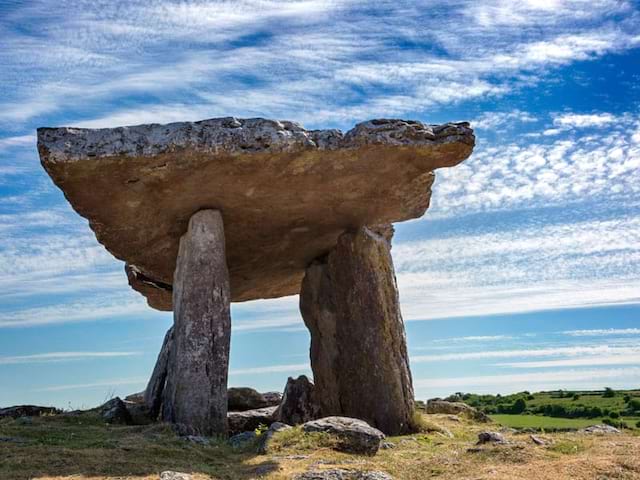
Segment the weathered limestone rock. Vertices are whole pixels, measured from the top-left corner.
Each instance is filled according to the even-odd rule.
[[[365,225],[387,224],[422,216],[429,204],[434,169],[453,166],[470,156],[475,138],[467,123],[432,125],[400,120],[373,120],[359,124],[346,134],[336,130],[308,131],[296,123],[257,119],[239,119],[228,117],[191,123],[157,124],[107,129],[47,128],[38,129],[38,148],[43,166],[77,212],[88,220],[99,241],[116,257],[126,261],[130,284],[147,297],[151,306],[165,310],[172,309],[172,292],[179,241],[192,214],[203,208],[217,208],[224,216],[232,301],[277,297],[298,293],[305,268],[315,259],[331,250],[342,232]]]
[[[465,416],[470,419],[480,422],[486,423],[491,421],[487,415],[473,407],[470,406],[462,402],[451,402],[439,399],[431,399],[427,401],[426,409],[426,413],[431,414],[438,414],[461,415]]]
[[[311,341],[310,352],[310,357],[314,380],[317,390],[316,400],[321,416],[339,415],[343,413],[340,403],[340,385],[338,377],[340,366],[338,346],[338,340],[336,336],[337,318],[333,287],[327,264],[315,260],[307,269],[302,284],[300,294],[300,308],[303,320],[310,332]]]
[[[329,255],[309,267],[302,286],[301,297],[301,312],[312,337],[311,361],[315,381],[324,387],[316,389],[322,415],[342,415],[362,419],[391,436],[410,431],[413,412],[413,391],[403,321],[401,316],[389,240],[364,226],[354,232],[347,232],[339,237],[336,248]]]
[[[344,451],[372,455],[376,454],[385,436],[380,430],[374,428],[362,420],[351,418],[335,416],[320,419],[308,422],[303,425],[304,432],[325,432],[337,436],[341,441],[338,448]]]
[[[394,480],[391,476],[384,472],[376,471],[363,471],[339,469],[329,469],[325,470],[313,470],[295,475],[292,480]]]
[[[46,415],[53,415],[62,413],[62,411],[56,408],[31,405],[21,405],[3,408],[0,408],[0,418],[9,417],[13,418],[28,417]]]
[[[99,407],[98,406],[98,411],[105,422],[111,424],[119,424],[128,425],[133,423],[125,403],[118,397],[115,397],[108,401]]]
[[[247,431],[253,431],[261,425],[269,426],[276,421],[275,413],[277,408],[273,406],[258,409],[236,412],[228,412],[228,430],[231,435]]]
[[[290,425],[298,425],[317,418],[321,415],[316,400],[316,389],[314,385],[304,374],[295,379],[289,376],[285,388],[282,401],[277,409],[275,413],[275,418],[280,422]]]
[[[169,355],[173,345],[174,337],[174,327],[171,327],[166,334],[159,354],[151,377],[144,392],[144,401],[149,410],[149,413],[152,418],[157,418],[161,409],[168,369]]]
[[[272,406],[279,406],[281,399],[281,395],[276,392],[268,392],[264,394],[261,393],[252,388],[246,387],[232,387],[228,389],[228,411],[243,411],[257,409]]]
[[[201,210],[190,218],[188,229],[181,239],[174,280],[173,300],[174,310],[173,344],[169,352],[166,384],[163,396],[162,419],[184,427],[183,433],[208,435],[213,434],[227,434],[227,384],[231,326],[229,278],[226,264],[224,228],[221,214],[215,210]]]

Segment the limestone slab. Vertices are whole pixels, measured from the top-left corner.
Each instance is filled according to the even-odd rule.
[[[419,122],[381,119],[361,123],[345,134],[338,130],[307,130],[294,122],[228,118],[160,125],[156,124],[104,129],[46,128],[38,129],[38,148],[43,166],[77,212],[87,219],[97,238],[114,256],[126,262],[130,285],[145,295],[151,306],[164,310],[172,309],[171,291],[180,237],[186,231],[189,218],[200,209],[215,209],[223,212],[232,298],[233,302],[298,294],[306,266],[335,246],[339,234],[364,225],[390,224],[422,216],[428,207],[434,169],[454,166],[469,156],[476,140],[467,123],[428,125]]]

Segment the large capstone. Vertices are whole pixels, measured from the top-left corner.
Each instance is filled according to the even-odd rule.
[[[387,434],[394,435],[411,431],[414,406],[413,390],[404,330],[390,249],[390,238],[363,226],[353,232],[347,232],[339,237],[336,248],[328,255],[309,265],[300,297],[302,315],[312,337],[311,362],[317,387],[316,396],[322,415],[340,415],[362,419]]]
[[[453,166],[470,156],[475,138],[467,123],[446,124],[437,126],[402,120],[374,120],[362,123],[345,134],[337,130],[306,130],[296,123],[261,119],[239,119],[228,117],[189,123],[157,124],[105,129],[47,128],[38,129],[38,148],[43,166],[77,212],[88,220],[99,241],[116,257],[126,262],[129,284],[146,296],[151,306],[164,310],[172,310],[172,293],[179,242],[192,215],[200,209],[219,209],[224,219],[232,302],[297,294],[306,268],[313,260],[331,251],[341,233],[366,225],[389,224],[422,216],[429,204],[434,169]]]

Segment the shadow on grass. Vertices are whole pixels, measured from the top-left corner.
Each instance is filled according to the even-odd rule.
[[[245,450],[233,449],[223,440],[213,440],[207,445],[192,443],[176,436],[169,426],[161,424],[142,426],[119,426],[105,425],[98,417],[90,415],[69,416],[58,415],[26,419],[4,419],[0,421],[0,479],[5,480],[19,480],[43,477],[62,477],[76,475],[95,477],[158,476],[160,472],[167,470],[208,475],[216,479],[245,480],[279,470],[279,463],[252,452],[249,448]]]

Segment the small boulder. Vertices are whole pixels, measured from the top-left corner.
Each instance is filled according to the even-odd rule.
[[[124,399],[125,402],[128,402],[136,404],[144,404],[145,402],[144,395],[145,397],[145,391],[141,391],[143,392],[139,392],[126,396]]]
[[[484,423],[487,423],[491,421],[487,415],[472,407],[462,402],[451,402],[439,399],[429,399],[426,408],[426,413],[431,414],[461,415],[473,420]]]
[[[269,426],[275,421],[274,417],[277,407],[267,407],[263,408],[238,412],[227,412],[229,434],[234,435],[242,432],[255,430],[261,425]]]
[[[259,454],[267,454],[271,440],[275,433],[281,431],[291,429],[292,427],[281,422],[274,422],[267,431],[260,435],[260,441],[257,450]]]
[[[59,409],[52,407],[47,407],[31,405],[21,405],[4,408],[0,408],[0,418],[9,417],[13,418],[26,417],[35,417],[45,415],[50,415],[63,413]]]
[[[499,444],[503,444],[507,443],[505,437],[501,433],[495,432],[486,431],[478,433],[478,440],[477,444],[494,443]]]
[[[255,441],[257,437],[256,431],[247,431],[231,436],[228,440],[228,442],[231,447],[236,449],[240,448],[244,448]]]
[[[531,441],[537,445],[542,446],[546,445],[548,442],[545,440],[535,435],[531,434],[530,437]]]
[[[228,411],[244,411],[262,408],[269,406],[263,395],[254,389],[247,387],[233,387],[228,389]]]
[[[587,427],[578,431],[581,433],[590,434],[620,434],[621,432],[620,430],[612,426],[604,424],[596,425]]]
[[[282,400],[283,395],[279,392],[264,392],[266,393],[262,393],[263,399],[264,397],[265,402],[267,402],[267,406],[279,406]]]
[[[391,476],[383,472],[375,471],[361,471],[338,469],[331,469],[329,470],[315,470],[302,473],[295,476],[293,480],[393,480]]]
[[[124,403],[127,410],[131,418],[131,423],[135,425],[147,425],[153,422],[154,420],[152,417],[151,412],[148,406],[143,402],[132,402],[125,400]]]
[[[100,414],[105,422],[111,424],[120,424],[127,425],[132,424],[132,418],[127,409],[126,405],[119,397],[115,397],[98,408]]]
[[[182,473],[173,471],[165,471],[160,474],[160,480],[191,480],[193,479],[192,475],[186,473]]]
[[[290,425],[298,425],[315,419],[319,417],[319,408],[315,400],[315,386],[304,374],[295,379],[289,376],[284,392],[282,400],[275,414],[275,418],[281,422]]]
[[[339,450],[355,453],[360,453],[370,455],[375,455],[380,447],[381,442],[384,440],[385,436],[382,432],[372,427],[362,420],[345,417],[340,417],[334,416],[308,422],[303,425],[304,432],[325,432],[336,436],[340,439]]]

